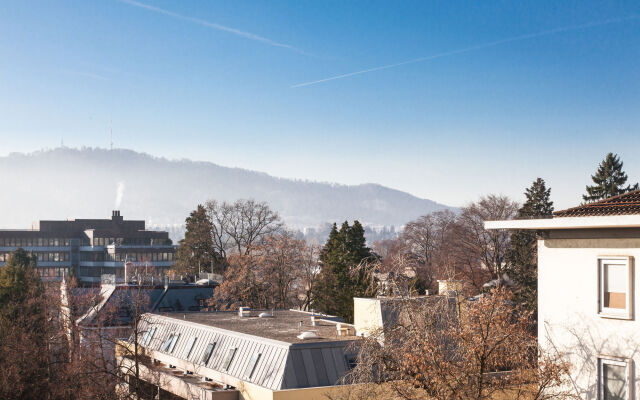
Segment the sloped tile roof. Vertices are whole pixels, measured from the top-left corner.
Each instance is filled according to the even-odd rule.
[[[555,217],[570,217],[605,216],[640,214],[640,189],[620,195],[615,196],[599,201],[585,204],[564,210],[556,211],[554,214]]]

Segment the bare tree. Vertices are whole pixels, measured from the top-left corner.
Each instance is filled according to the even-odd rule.
[[[346,378],[346,383],[362,383],[367,390],[359,389],[364,397],[369,399],[372,393],[382,393],[381,387],[388,389],[384,396],[378,394],[377,398],[456,400],[483,400],[495,398],[542,400],[554,398],[572,398],[570,392],[561,388],[568,382],[570,365],[558,356],[540,351],[528,314],[514,308],[509,295],[504,289],[496,289],[476,302],[456,304],[457,299],[440,296],[427,297],[423,302],[408,301],[400,306],[398,325],[384,327],[383,331],[360,342],[357,366]],[[355,398],[351,392],[346,398]]]
[[[400,237],[405,246],[407,255],[415,264],[416,273],[423,279],[428,287],[433,286],[435,279],[449,277],[453,274],[451,262],[449,241],[456,224],[456,215],[448,209],[428,214],[408,223]]]
[[[229,267],[225,274],[225,278],[216,292],[212,306],[219,308],[234,308],[239,305],[250,306],[256,308],[289,308],[295,306],[309,307],[318,271],[318,259],[319,249],[308,245],[304,240],[295,238],[290,232],[280,232],[264,238],[260,244],[255,246],[250,254],[234,253],[229,256]]]
[[[509,249],[509,239],[510,235],[507,231],[495,230],[488,231],[484,229],[484,221],[491,220],[505,220],[512,219],[517,215],[518,204],[505,196],[489,195],[481,198],[478,202],[470,204],[463,208],[458,219],[456,241],[457,252],[460,256],[460,269],[466,269],[468,276],[472,275],[478,268],[485,269],[489,272],[491,279],[497,279],[501,284],[507,267],[507,256]]]
[[[264,242],[257,251],[260,253],[260,273],[265,282],[265,287],[269,296],[272,298],[272,306],[278,308],[289,308],[293,306],[295,302],[294,284],[300,277],[300,269],[304,262],[303,258],[305,249],[305,245],[304,240],[295,239],[292,234],[288,232],[270,236],[266,238]]]
[[[254,247],[265,238],[278,232],[282,229],[283,225],[278,214],[269,207],[267,203],[250,200],[238,200],[232,203],[210,200],[206,205],[213,227],[211,232],[215,249],[225,260],[231,251],[246,255],[250,254]]]
[[[300,301],[300,307],[306,311],[310,308],[313,298],[313,294],[320,270],[319,261],[320,247],[316,245],[307,244],[306,243],[300,258],[300,264],[298,270],[298,279],[294,285],[294,286],[297,291],[297,296]]]

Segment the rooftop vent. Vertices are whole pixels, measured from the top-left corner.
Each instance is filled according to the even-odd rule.
[[[316,339],[320,337],[315,333],[317,332],[310,331],[306,331],[297,336],[298,339],[305,340]]]

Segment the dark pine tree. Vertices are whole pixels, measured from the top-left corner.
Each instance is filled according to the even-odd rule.
[[[524,230],[514,231],[511,237],[509,257],[509,276],[516,283],[515,300],[537,316],[537,240],[536,233]],[[550,188],[547,188],[544,179],[538,178],[525,191],[526,200],[518,212],[517,218],[521,219],[542,218],[551,218],[554,209],[550,197]]]
[[[345,220],[339,231],[335,222],[332,228],[329,237],[320,254],[321,269],[319,279],[314,292],[312,305],[316,309],[325,313],[339,316],[349,322],[353,321],[353,297],[368,297],[374,295],[376,288],[372,285],[373,279],[371,269],[362,266],[373,259],[372,251],[367,247],[362,225],[356,220],[351,227]]]
[[[45,288],[36,271],[36,258],[20,248],[10,256],[5,266],[0,269],[0,364],[7,367],[3,373],[3,388],[10,387],[15,388],[10,397],[0,395],[3,398],[42,398],[47,391],[47,384],[51,378],[50,369],[53,361],[47,357],[51,350],[49,345],[50,330],[47,321],[47,300],[45,294]],[[0,389],[0,392],[6,393],[5,389]]]
[[[219,259],[218,255],[215,251],[211,234],[212,230],[212,224],[205,208],[199,204],[196,210],[192,211],[186,219],[186,225],[185,238],[180,241],[176,254],[176,258],[175,271],[181,274],[185,274],[191,276],[195,276],[199,271],[221,273],[223,272],[223,266]]]
[[[640,189],[638,184],[624,186],[628,179],[627,174],[622,170],[623,164],[618,155],[612,153],[608,153],[603,161],[600,163],[595,175],[590,176],[595,185],[586,186],[586,193],[583,197],[584,202],[592,202]]]

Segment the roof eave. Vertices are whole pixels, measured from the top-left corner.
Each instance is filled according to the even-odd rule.
[[[485,229],[490,230],[500,229],[515,230],[542,230],[565,229],[593,229],[616,228],[636,228],[640,227],[640,215],[617,215],[613,216],[574,217],[559,217],[544,219],[516,220],[485,221]]]

